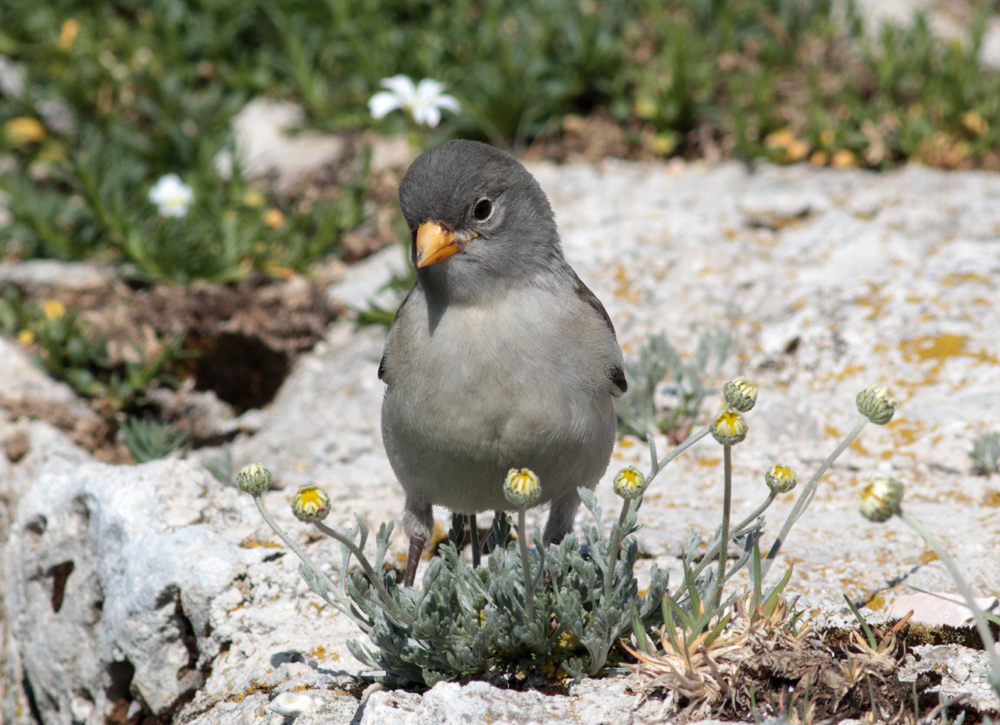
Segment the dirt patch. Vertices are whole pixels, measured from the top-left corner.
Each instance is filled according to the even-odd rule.
[[[157,401],[164,398],[149,394],[171,384],[183,393],[210,392],[237,414],[269,404],[299,355],[311,349],[343,311],[323,294],[327,280],[296,277],[282,282],[255,277],[227,287],[198,282],[189,287],[132,285],[122,278],[100,288],[64,289],[56,285],[36,284],[19,285],[19,292],[28,306],[56,299],[76,316],[89,337],[106,340],[108,374],[126,375],[127,366],[157,359],[172,342],[179,343],[179,354],[148,387],[122,410],[116,410],[109,400],[94,396],[88,403],[101,416],[98,422],[81,420],[61,407],[28,401],[19,404],[0,400],[12,418],[43,419],[70,433],[74,441],[103,460],[128,462],[128,453],[115,441],[119,426],[130,415],[154,417],[196,431],[192,445],[205,444],[211,435],[186,417],[199,407],[178,404],[176,396],[169,407]]]
[[[795,622],[794,604],[783,600],[771,616],[762,616],[741,602],[731,623],[715,638],[675,639],[662,632],[660,642],[647,644],[645,649],[625,648],[638,662],[632,666],[641,684],[638,690],[647,700],[661,703],[662,714],[685,720],[712,718],[759,721],[779,716],[792,723],[835,722],[856,718],[876,722],[912,723],[939,705],[938,693],[929,690],[942,682],[942,668],[929,661],[924,663],[910,652],[918,632],[903,619],[892,626],[873,628],[874,643],[858,630],[814,631],[808,623]],[[981,722],[987,713],[980,712],[972,701],[957,698],[950,713],[964,712],[967,722]]]

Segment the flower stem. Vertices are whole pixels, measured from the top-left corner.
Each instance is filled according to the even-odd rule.
[[[330,591],[338,591],[338,588],[334,582],[316,566],[300,546],[296,543],[291,538],[276,522],[267,510],[260,494],[252,496],[259,512],[269,526],[282,540],[299,558],[304,564],[313,570],[324,579]]]
[[[535,620],[534,611],[534,607],[533,580],[531,572],[527,542],[525,512],[525,507],[521,505],[518,509],[518,538],[524,577],[525,601],[526,618],[527,622],[533,624]]]
[[[609,597],[612,589],[614,573],[618,558],[624,522],[630,512],[633,505],[638,505],[642,497],[624,500],[621,512],[617,523],[613,524],[610,534],[608,553],[609,562],[604,573],[604,597]]]
[[[934,534],[918,520],[902,509],[896,514],[919,534],[938,557],[949,573],[973,615],[978,632],[990,661],[993,672],[993,686],[1000,697],[1000,655],[991,634],[986,618],[976,602],[972,590],[961,574],[951,556]]]
[[[702,429],[688,438],[657,462],[647,478],[647,486],[666,465],[671,461],[704,437],[709,434],[712,426],[707,426]]]
[[[714,598],[713,609],[718,608],[721,602],[723,586],[725,577],[726,560],[728,555],[728,546],[732,491],[732,461],[731,452],[732,446],[724,443],[724,495],[722,529],[721,533],[717,583]]]
[[[865,417],[861,416],[859,421],[847,436],[824,461],[805,487],[783,525],[762,566],[762,580],[767,574],[791,529],[811,502],[817,489],[819,481],[835,460],[855,440],[869,420]]]
[[[400,613],[393,598],[384,585],[381,579],[376,573],[364,554],[352,540],[334,529],[327,526],[322,522],[314,523],[322,533],[335,539],[349,550],[355,556],[366,575],[378,592],[384,604],[398,616]]]
[[[633,499],[624,499],[622,507],[618,521],[618,526],[622,527],[630,511],[632,504]]]
[[[751,524],[767,509],[777,496],[777,492],[771,491],[765,501],[752,513],[734,527],[732,527],[729,539],[732,540],[743,534],[745,529]],[[714,558],[718,553],[721,546],[721,541],[708,550],[698,566],[694,569],[693,574],[697,577]]]

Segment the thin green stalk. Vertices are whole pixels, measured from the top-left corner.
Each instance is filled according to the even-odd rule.
[[[749,515],[742,521],[731,529],[729,540],[734,540],[745,533],[745,529],[751,524],[767,509],[777,496],[776,492],[770,491],[767,498],[754,512]],[[721,546],[721,541],[710,548],[694,571],[695,576],[701,573],[715,557],[718,553]]]
[[[335,539],[347,548],[356,558],[370,581],[377,590],[385,605],[392,610],[399,616],[399,611],[392,596],[385,587],[381,579],[376,573],[363,553],[352,540],[321,522],[314,523],[321,532]]]
[[[299,545],[292,540],[276,522],[267,510],[260,494],[255,494],[253,497],[258,510],[265,521],[270,527],[295,554],[308,566],[314,570],[324,579],[330,590],[337,591],[338,587],[330,578],[317,567]]]
[[[259,512],[269,526],[300,559],[310,569],[323,579],[328,591],[333,592],[339,592],[340,588],[312,561],[304,551],[276,522],[267,510],[262,499],[262,495],[254,495],[254,500]],[[376,577],[370,565],[354,544],[338,533],[322,524],[318,523],[320,530],[348,547],[351,552],[357,557],[369,578],[377,589],[386,607],[398,619],[403,622],[411,621],[395,603],[380,580]],[[343,603],[339,606],[343,612],[350,614],[349,605]]]
[[[525,512],[525,507],[521,505],[518,509],[518,538],[524,576],[525,589],[526,617],[527,622],[532,623],[535,621],[534,610],[533,577],[532,579],[527,542]]]
[[[726,561],[728,554],[728,546],[732,491],[732,459],[731,452],[732,446],[724,443],[724,495],[722,529],[721,534],[717,584],[716,585],[712,608],[717,609],[721,603],[722,591],[725,578]]]
[[[608,554],[609,562],[604,574],[604,597],[610,596],[611,589],[613,584],[613,577],[616,566],[622,537],[623,525],[633,505],[637,505],[641,498],[624,500],[621,512],[617,523],[613,525],[610,534]]]
[[[993,672],[993,686],[1000,697],[1000,655],[991,634],[986,618],[976,602],[972,590],[961,574],[951,556],[934,534],[918,520],[908,513],[901,509],[897,514],[902,520],[912,528],[924,539],[946,568],[966,602],[973,615],[977,629],[990,661]]]
[[[625,520],[629,514],[632,506],[633,499],[624,499],[618,522],[619,529],[624,525]]]
[[[785,521],[768,554],[762,568],[762,578],[766,576],[791,529],[807,508],[815,494],[820,479],[834,462],[858,436],[869,420],[863,416],[847,436],[821,465],[805,487],[796,502],[791,512]]]
[[[711,427],[707,426],[695,434],[689,436],[686,440],[676,447],[662,459],[656,463],[654,468],[647,478],[647,487],[658,474],[667,464],[694,444],[709,434]]]

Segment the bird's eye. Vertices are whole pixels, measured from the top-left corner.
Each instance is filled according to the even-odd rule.
[[[480,221],[483,221],[487,219],[491,216],[493,209],[493,204],[489,199],[483,198],[477,202],[473,212],[476,219]]]

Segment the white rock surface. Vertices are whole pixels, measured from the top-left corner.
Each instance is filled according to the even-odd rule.
[[[22,497],[4,552],[4,602],[11,634],[19,644],[17,655],[43,723],[103,723],[119,698],[139,700],[149,712],[160,713],[176,708],[190,692],[202,686],[203,676],[219,653],[222,640],[212,634],[211,609],[214,601],[249,565],[262,560],[261,550],[244,549],[203,522],[209,520],[219,523],[230,517],[238,492],[220,487],[202,468],[182,461],[161,461],[138,467],[116,467],[94,463],[71,466],[55,458]],[[17,722],[19,689],[7,689],[2,708],[10,722]],[[205,492],[212,487],[219,489],[210,499]]]
[[[55,380],[48,375],[33,361],[28,353],[15,341],[0,337],[0,368],[3,372],[3,382],[0,386],[0,410],[7,405],[36,403],[57,406],[64,409],[75,418],[96,419],[95,415],[67,384]]]
[[[763,472],[776,460],[791,465],[804,482],[857,420],[853,397],[869,382],[884,381],[901,404],[888,427],[870,426],[824,478],[811,509],[789,537],[772,576],[794,563],[790,592],[839,607],[843,593],[884,610],[913,586],[954,595],[954,584],[917,536],[898,521],[872,525],[856,514],[853,492],[874,471],[891,473],[907,486],[903,506],[939,534],[980,596],[1000,592],[1000,521],[995,480],[972,475],[968,455],[973,438],[996,428],[1000,370],[1000,176],[983,173],[946,173],[913,166],[889,174],[765,166],[642,165],[608,162],[599,167],[538,165],[531,168],[553,201],[569,260],[608,307],[627,355],[661,328],[685,355],[693,353],[700,332],[720,324],[740,334],[738,352],[711,386],[741,372],[760,384],[759,406],[747,415],[751,434],[735,450],[735,516],[747,515],[764,496]],[[129,658],[135,667],[129,696],[152,710],[195,688],[175,721],[203,725],[282,721],[268,704],[283,692],[304,692],[321,702],[318,710],[297,716],[296,723],[348,722],[358,713],[357,676],[365,670],[347,651],[345,641],[361,635],[354,625],[311,594],[247,497],[219,485],[191,464],[173,462],[138,468],[114,468],[81,462],[64,453],[42,473],[39,457],[64,450],[59,436],[43,424],[31,424],[32,453],[15,463],[0,461],[0,472],[25,484],[8,495],[21,501],[7,550],[6,605],[11,615],[5,663],[7,717],[24,706],[23,672],[53,722],[103,717],[111,703],[109,663]],[[337,546],[314,537],[292,517],[287,505],[296,486],[316,482],[335,500],[329,523],[346,527],[359,512],[372,524],[398,517],[403,500],[384,455],[378,431],[382,385],[376,378],[384,331],[357,330],[346,320],[298,364],[272,405],[257,416],[260,432],[232,445],[235,466],[260,459],[274,472],[276,488],[264,496],[276,518],[319,562],[339,561]],[[639,544],[650,559],[678,573],[677,558],[691,528],[709,536],[718,522],[722,496],[719,448],[705,440],[670,465],[645,496]],[[523,709],[522,722],[561,713],[595,714],[576,689],[559,701],[533,693],[495,693],[475,682],[464,688],[441,686],[429,696],[376,692],[360,715],[372,722],[430,722],[447,700],[462,712],[487,712],[497,698]],[[389,249],[330,291],[356,305],[402,263],[400,250]],[[607,511],[617,507],[609,479],[621,465],[648,466],[644,444],[624,438],[598,494]],[[52,612],[52,571],[73,554],[61,611]],[[179,635],[177,601],[193,627],[197,663]],[[788,494],[768,513],[767,544],[795,496]],[[622,680],[591,682],[611,708]],[[969,668],[968,689],[982,695],[981,669]],[[68,653],[51,646],[57,637],[84,644]],[[39,538],[28,525],[41,514],[50,521]],[[392,555],[405,553],[398,532]],[[104,598],[103,612],[94,610],[99,590]],[[79,501],[91,512],[84,526]],[[203,665],[208,679],[194,688]],[[647,718],[643,708],[626,717]]]
[[[892,618],[899,619],[912,612],[912,621],[932,626],[962,627],[969,628],[974,627],[974,618],[969,608],[964,604],[964,600],[952,594],[918,592],[898,597],[892,603],[887,613]],[[1000,614],[1000,601],[995,597],[978,597],[975,604],[985,613],[996,615]]]
[[[345,143],[342,138],[310,131],[296,132],[296,128],[304,123],[305,115],[300,106],[289,102],[260,98],[249,102],[233,120],[232,125],[237,157],[249,177],[274,177],[276,189],[286,190],[309,174],[340,158],[344,151]],[[234,162],[230,156],[222,155],[216,161],[222,171]]]
[[[986,653],[951,644],[947,645],[920,645],[912,648],[906,657],[900,671],[900,682],[910,682],[920,673],[931,672],[936,679],[940,678],[940,683],[927,688],[927,692],[936,693],[944,700],[965,696],[967,700],[963,704],[970,705],[982,712],[996,711],[998,707],[996,696],[989,686],[987,681],[990,665]]]
[[[84,290],[94,290],[111,284],[119,277],[119,271],[112,266],[44,259],[36,259],[13,263],[0,263],[0,286],[8,283],[15,284],[53,285],[61,289]]]
[[[441,682],[422,695],[391,691],[377,692],[369,698],[360,721],[361,725],[464,725],[468,723],[491,723],[495,725],[521,723],[569,722],[591,724],[624,725],[641,721],[632,718],[630,711],[638,698],[633,694],[627,694],[620,680],[613,683],[589,681],[575,687],[571,695],[544,695],[535,691],[519,691],[502,690],[484,682],[473,682],[463,686],[456,683]]]

